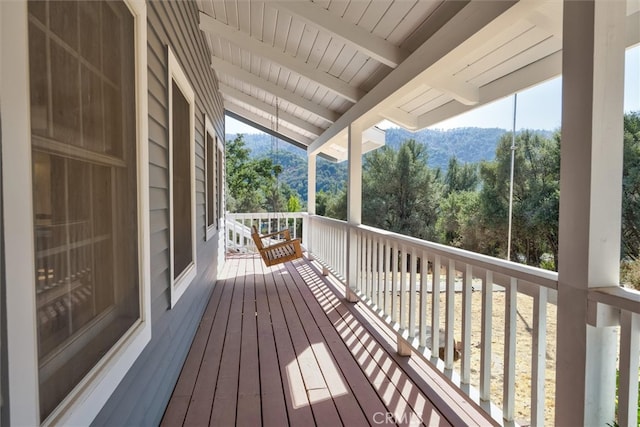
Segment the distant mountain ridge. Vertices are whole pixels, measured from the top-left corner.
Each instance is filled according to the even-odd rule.
[[[508,130],[497,128],[484,128],[466,127],[447,130],[427,129],[415,132],[411,132],[400,128],[390,128],[386,130],[386,145],[397,149],[406,139],[413,139],[427,146],[428,158],[429,167],[446,170],[450,157],[455,155],[461,162],[472,163],[484,160],[494,160],[496,147],[499,140]],[[271,136],[264,134],[244,134],[244,140],[252,151],[252,157],[261,157],[270,153],[273,145],[278,145],[277,150],[306,157],[306,151],[283,141],[279,141],[275,144]],[[226,134],[226,140],[235,138],[236,134]],[[551,131],[540,131],[550,135]]]
[[[499,140],[507,131],[503,129],[495,128],[457,128],[449,130],[436,130],[426,129],[416,132],[412,132],[398,128],[391,128],[386,130],[386,145],[396,149],[407,139],[413,139],[427,147],[428,163],[431,168],[439,168],[444,172],[447,168],[449,160],[453,155],[462,163],[476,163],[484,160],[489,161],[494,159],[497,145]]]
[[[386,130],[386,145],[396,149],[407,139],[413,139],[427,147],[428,159],[428,165],[432,168],[440,168],[442,172],[446,172],[449,160],[453,156],[463,163],[474,163],[494,160],[496,148],[501,137],[509,131],[503,129],[466,127],[447,130],[437,130],[427,129],[416,132],[412,132],[398,128],[390,128]],[[276,142],[269,134],[243,134],[246,147],[251,149],[251,157],[256,158],[266,156],[271,156],[276,164],[280,164],[283,168],[282,180],[299,193],[302,199],[306,201],[307,191],[307,160],[306,151],[281,140]],[[347,162],[333,163],[319,159],[317,167],[317,176],[318,190],[333,191],[342,188],[346,181],[347,173]],[[552,131],[537,131],[548,137],[552,136]],[[226,134],[226,140],[233,140],[237,134]],[[272,154],[272,146],[276,151]]]

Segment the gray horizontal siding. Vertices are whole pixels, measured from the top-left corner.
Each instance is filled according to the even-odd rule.
[[[152,339],[95,420],[93,425],[156,425],[160,421],[185,359],[215,281],[217,252],[217,238],[205,242],[206,214],[205,180],[204,113],[212,121],[216,133],[224,140],[224,124],[223,105],[215,75],[210,66],[210,55],[205,40],[198,27],[198,10],[194,2],[149,2],[147,6],[148,24],[149,183],[150,217],[150,234]],[[170,310],[169,227],[169,213],[167,75],[166,45],[169,45],[188,78],[195,92],[195,121],[196,224],[198,275],[174,308]]]

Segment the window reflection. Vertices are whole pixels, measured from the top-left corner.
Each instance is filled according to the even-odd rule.
[[[134,51],[133,18],[123,2],[29,2],[29,30],[33,179],[35,225],[36,292],[41,418],[45,419],[140,317],[137,238],[137,200]]]

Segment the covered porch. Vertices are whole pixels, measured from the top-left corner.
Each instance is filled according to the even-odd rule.
[[[305,103],[294,104],[314,119],[315,128],[302,129],[283,118],[289,101],[273,93],[260,103],[237,93],[237,88],[223,88],[226,110],[302,145],[308,152],[308,212],[302,219],[301,236],[308,251],[343,287],[345,300],[366,308],[392,332],[397,354],[426,362],[502,424],[637,425],[637,394],[640,341],[640,293],[619,287],[622,166],[622,115],[625,49],[638,44],[640,4],[636,1],[520,2],[447,2],[424,21],[433,32],[403,59],[376,74],[376,83],[365,93],[353,93],[324,81],[314,93],[322,101],[338,96],[336,115],[329,116]],[[362,224],[362,157],[368,148],[365,132],[384,119],[411,130],[420,129],[561,74],[563,78],[562,132],[558,240],[558,274],[369,227]],[[338,221],[315,215],[316,167],[317,156],[348,160],[347,221]],[[516,371],[520,301],[522,295],[532,300],[528,381],[519,381]],[[356,28],[344,31],[294,6],[292,22],[310,22],[352,46],[380,58],[379,52],[356,37]],[[203,17],[201,24],[215,49],[237,33]],[[233,246],[243,247],[251,221],[245,218],[225,230]],[[238,69],[227,65],[221,79],[231,87],[239,77]],[[361,68],[362,85],[351,75],[352,89],[368,86],[366,67]],[[253,87],[269,92],[272,86],[249,75]],[[547,354],[549,345],[557,346],[557,360],[549,362]],[[211,62],[219,67],[226,52],[222,47]],[[481,313],[472,316],[473,299],[481,298]],[[457,340],[462,347],[460,364],[453,364]],[[273,55],[271,60],[291,69],[288,59]],[[516,406],[527,405],[526,418],[517,417]],[[263,53],[258,48],[243,48],[252,58]],[[504,292],[504,303],[497,307],[494,292]],[[547,396],[551,396],[552,415],[546,414]],[[500,358],[493,355],[496,345],[503,347]],[[525,386],[524,397],[516,391]],[[475,328],[479,339],[472,339]]]
[[[419,357],[404,357],[397,354],[395,333],[363,304],[350,305],[344,301],[344,291],[333,278],[323,276],[321,264],[303,259],[268,268],[255,254],[236,254],[229,257],[212,295],[163,420],[163,425],[287,425],[298,426],[321,425],[496,425],[482,409],[456,390],[443,374]]]

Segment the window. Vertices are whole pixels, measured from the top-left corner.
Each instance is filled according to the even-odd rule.
[[[140,54],[141,45],[146,50],[146,16],[143,8],[123,2],[55,2],[28,2],[29,73],[34,251],[33,272],[39,389],[39,419],[64,420],[61,407],[87,405],[85,415],[98,410],[97,402],[105,400],[115,386],[87,385],[86,378],[99,378],[96,369],[102,368],[115,378],[127,370],[131,362],[104,357],[118,351],[120,355],[139,353],[150,337],[149,319],[144,307],[149,305],[145,285],[148,278],[148,239],[145,234],[146,205],[139,189],[146,189],[146,152],[140,143],[146,136],[146,102],[141,102],[140,94],[147,91],[140,75],[146,72],[146,54]],[[84,399],[66,399],[71,393],[87,393]],[[101,391],[88,397],[96,388]]]
[[[220,222],[224,220],[224,187],[225,181],[224,168],[224,148],[221,142],[217,138],[217,177],[216,186],[218,198],[217,199],[217,217],[218,227],[219,229],[223,226]]]
[[[171,307],[173,307],[196,275],[195,188],[195,174],[194,163],[195,151],[194,128],[194,93],[185,74],[178,63],[170,48],[168,48],[169,74],[168,84],[169,92],[169,139],[170,185],[171,271],[172,275],[171,298]]]
[[[6,287],[7,352],[10,399],[3,402],[15,425],[37,425],[42,422],[66,425],[88,425],[150,339],[149,243],[148,222],[148,172],[147,137],[146,10],[145,3],[124,1],[104,3],[38,2],[28,3],[0,2],[2,33],[11,35],[0,40],[2,124],[12,123],[2,128],[2,175],[4,198],[3,214],[5,241],[11,242],[11,250],[4,252],[6,282],[20,285]]]
[[[205,114],[205,141],[206,173],[206,240],[210,239],[215,233],[217,226],[217,214],[216,197],[217,193],[216,182],[216,168],[217,164],[216,159],[217,148],[216,144],[217,138],[213,129],[213,125]]]

